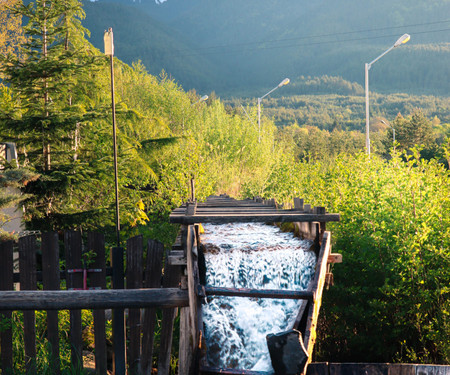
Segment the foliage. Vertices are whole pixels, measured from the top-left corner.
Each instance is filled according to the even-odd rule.
[[[297,176],[297,194],[309,202],[326,206],[328,211],[341,213],[341,222],[329,226],[335,239],[334,250],[343,254],[344,263],[335,267],[335,285],[326,293],[321,314],[317,359],[341,362],[386,362],[393,361],[431,363],[449,363],[450,357],[448,342],[450,324],[449,317],[450,254],[448,250],[450,237],[450,199],[449,172],[434,160],[428,161],[420,158],[418,149],[413,149],[412,155],[405,155],[406,162],[402,161],[400,153],[393,154],[389,162],[375,156],[369,160],[365,154],[348,155],[342,154],[333,162],[303,162],[298,165]],[[277,185],[283,189],[291,186]]]
[[[38,374],[53,374],[51,360],[51,352],[47,338],[47,325],[46,323],[47,315],[45,311],[35,311],[36,327],[36,361],[35,366]],[[71,346],[69,334],[70,330],[70,313],[68,310],[58,311],[59,323],[60,361],[62,375],[81,374],[88,373],[87,371],[74,368],[71,362]],[[27,373],[25,363],[25,354],[23,348],[24,339],[23,320],[23,312],[13,312],[10,325],[2,325],[2,329],[11,328],[13,335],[13,347],[14,369],[14,374],[23,374]],[[83,332],[87,332],[93,326],[93,317],[91,312],[86,310],[82,310],[82,324]],[[111,331],[107,332],[107,340],[111,343]],[[88,348],[88,342],[84,343]],[[86,333],[83,338],[86,339]]]
[[[13,14],[12,10],[20,0],[3,0],[0,4],[0,55],[5,56],[9,54],[18,55],[19,52],[17,46],[24,42],[25,38],[22,27],[22,16]],[[4,77],[0,74],[0,79]]]

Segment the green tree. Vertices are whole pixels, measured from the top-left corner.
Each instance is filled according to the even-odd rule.
[[[436,138],[431,121],[427,119],[424,113],[421,109],[415,109],[411,114],[411,115],[406,118],[399,113],[391,125],[395,130],[395,138],[398,143],[401,150],[409,150],[416,146],[420,146],[423,147],[422,156],[429,158],[433,157],[436,152],[435,138]],[[385,143],[387,149],[392,148],[393,131],[391,127],[387,131],[387,137],[384,143]]]
[[[76,0],[37,0],[26,5],[16,3],[13,13],[27,18],[28,22],[24,29],[27,39],[18,46],[22,58],[10,54],[2,58],[2,71],[4,78],[10,89],[10,100],[3,104],[0,116],[0,126],[4,139],[15,142],[21,152],[21,163],[29,166],[41,177],[36,181],[27,185],[26,190],[32,196],[25,203],[27,219],[42,219],[61,212],[61,200],[69,196],[74,185],[86,178],[86,171],[82,171],[78,156],[82,128],[86,126],[89,120],[98,115],[94,112],[87,94],[96,70],[97,51],[84,41],[85,30],[81,25],[80,19],[84,16],[80,2]]]

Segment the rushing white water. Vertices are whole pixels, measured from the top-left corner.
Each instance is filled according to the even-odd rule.
[[[278,227],[257,223],[240,224],[204,225],[205,232],[200,238],[206,248],[205,255],[208,286],[239,288],[299,290],[305,290],[314,272],[316,257],[309,249],[311,242],[295,238],[292,233],[284,233]],[[207,303],[203,305],[203,317],[207,349],[207,361],[210,366],[225,368],[232,368],[259,371],[273,371],[266,342],[266,334],[277,333],[291,328],[296,317],[301,301],[295,300],[234,297],[208,297]]]

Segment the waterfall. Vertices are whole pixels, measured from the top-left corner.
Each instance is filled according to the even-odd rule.
[[[310,251],[311,241],[301,240],[294,237],[292,233],[284,233],[278,227],[259,223],[233,223],[220,225],[206,224],[201,239],[205,252],[207,286],[238,288],[305,290],[314,273],[316,255]],[[208,365],[213,367],[241,369],[259,371],[273,371],[266,343],[266,334],[277,333],[291,328],[295,320],[301,301],[293,300],[232,297],[208,297],[203,307],[203,320],[205,327]]]

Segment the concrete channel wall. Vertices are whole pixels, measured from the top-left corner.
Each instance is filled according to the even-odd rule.
[[[372,363],[334,363],[324,362],[322,363],[310,363],[307,369],[307,375],[450,375],[450,366],[446,365],[433,365],[411,364]]]

